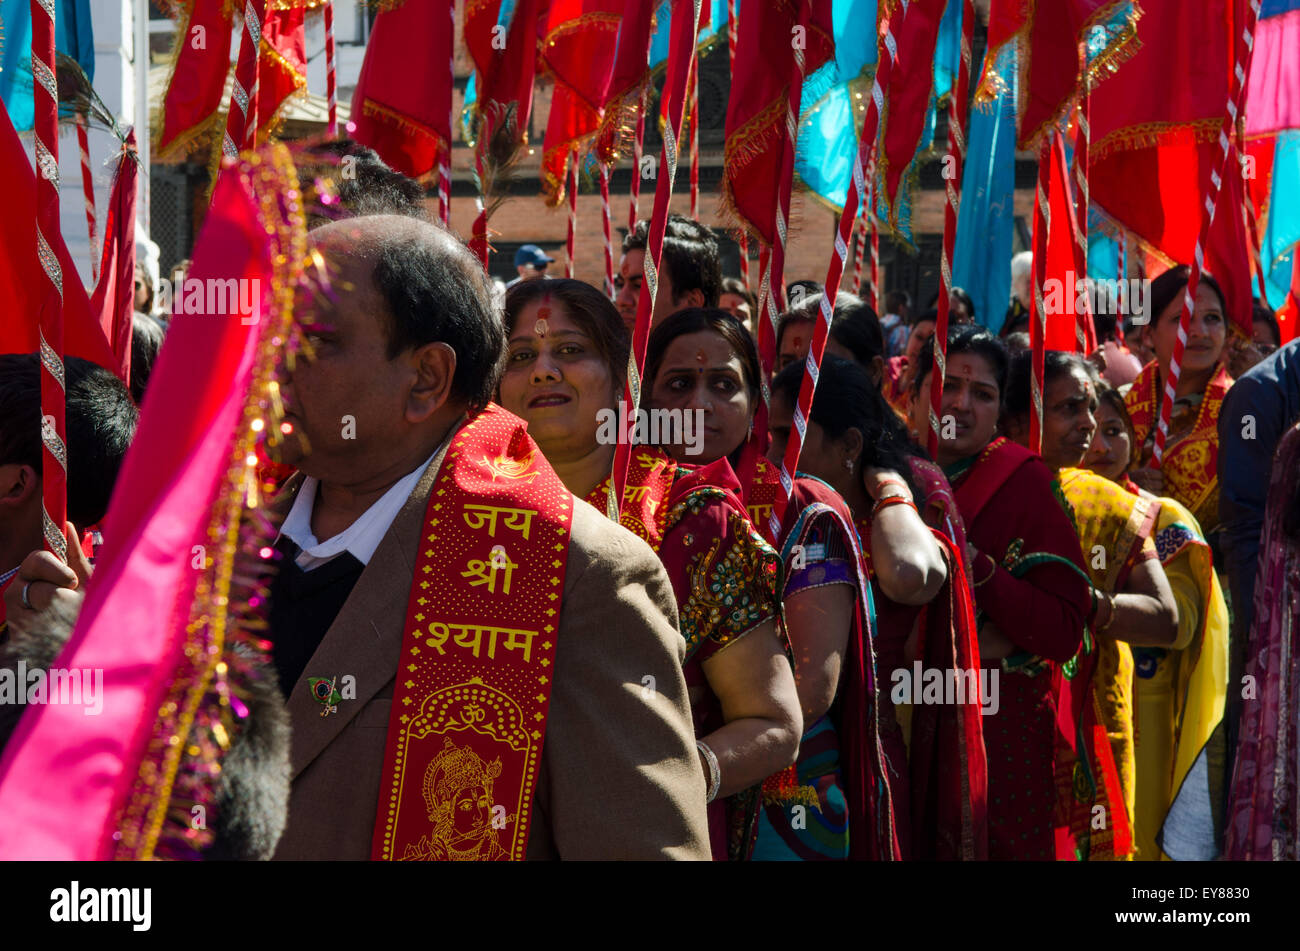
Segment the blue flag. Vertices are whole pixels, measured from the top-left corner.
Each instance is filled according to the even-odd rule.
[[[1010,268],[1014,231],[1014,174],[1016,146],[1016,108],[1018,77],[1014,47],[1007,47],[997,63],[997,71],[1007,85],[1002,94],[987,106],[972,108],[953,262],[953,284],[966,290],[976,306],[976,321],[995,333],[1000,329],[1010,297]]]
[[[839,211],[845,202],[858,150],[858,136],[877,61],[877,0],[834,0],[832,10],[835,58],[805,78],[796,152],[795,175],[814,196]]]
[[[1270,306],[1275,309],[1279,308],[1287,296],[1291,282],[1292,268],[1292,256],[1300,239],[1300,130],[1287,130],[1277,134],[1273,163],[1271,186],[1265,233],[1260,236],[1262,265],[1265,271],[1267,293]]]
[[[16,131],[31,130],[34,120],[34,82],[31,67],[32,29],[29,0],[0,0],[0,26],[3,30],[3,42],[0,46],[0,94]],[[57,50],[76,59],[92,83],[94,76],[94,47],[89,0],[57,0],[55,34]]]

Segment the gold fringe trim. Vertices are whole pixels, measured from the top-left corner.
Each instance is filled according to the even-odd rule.
[[[803,805],[809,808],[819,809],[820,803],[815,787],[803,785],[780,790],[763,790],[762,795],[764,804],[781,807],[795,805]]]
[[[1220,118],[1197,120],[1193,122],[1164,122],[1146,123],[1114,130],[1095,143],[1090,144],[1089,162],[1094,164],[1118,151],[1151,148],[1170,143],[1171,139],[1190,134],[1197,145],[1216,141],[1222,122]]]

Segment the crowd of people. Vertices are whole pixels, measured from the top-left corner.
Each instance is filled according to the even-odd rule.
[[[1164,381],[1170,373],[1187,271],[1175,267],[1152,281],[1149,325],[1098,316],[1095,354],[1046,353],[1039,414],[1026,342],[1028,263],[1012,262],[1014,297],[997,333],[983,326],[968,294],[952,289],[941,404],[931,404],[937,313],[892,290],[880,316],[864,298],[838,291],[809,420],[795,412],[822,292],[811,281],[779,317],[770,379],[756,347],[757,302],[747,286],[722,274],[716,237],[695,220],[668,218],[638,407],[664,427],[631,447],[622,500],[611,499],[619,442],[606,422],[622,401],[649,240],[645,221],[624,238],[614,299],[582,281],[548,277],[540,248],[522,248],[503,301],[464,244],[428,219],[400,175],[363,161],[368,202],[357,215],[314,227],[308,243],[330,271],[332,291],[299,315],[312,351],[282,384],[289,428],[267,607],[269,691],[229,750],[211,858],[662,858],[730,860],[1295,858],[1295,620],[1300,587],[1300,343],[1279,344],[1272,314],[1257,310],[1255,341],[1234,341],[1222,290],[1202,276],[1160,465],[1151,464]],[[139,387],[69,359],[67,412],[70,566],[41,553],[42,535],[38,363],[31,355],[0,359],[0,561],[8,625],[0,665],[50,665],[75,621],[111,488],[127,450],[160,335],[137,320]],[[389,739],[415,737],[401,708],[452,665],[460,678],[507,656],[537,693],[533,755],[519,770],[468,741],[479,729],[447,734],[407,782]],[[780,462],[796,427],[804,445],[779,527]],[[342,672],[356,677],[352,697],[317,688]],[[22,709],[0,706],[0,744],[11,737]],[[490,682],[477,698],[505,718]],[[497,627],[465,625],[471,604]],[[532,566],[553,576],[534,589]]]

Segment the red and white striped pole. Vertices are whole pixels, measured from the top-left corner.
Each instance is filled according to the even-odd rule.
[[[576,148],[571,151],[567,184],[569,211],[566,241],[566,253],[565,278],[574,278],[574,260],[576,241],[578,184],[578,168],[579,154]]]
[[[241,39],[222,149],[225,156],[234,157],[242,150],[254,146],[257,124],[258,62],[262,27],[267,0],[245,0]]]
[[[1090,201],[1087,176],[1089,157],[1090,130],[1089,126],[1090,92],[1088,80],[1085,72],[1083,94],[1079,105],[1074,145],[1075,213],[1072,222],[1072,231],[1075,242],[1076,281],[1083,282],[1088,278],[1088,216]],[[1086,306],[1076,311],[1076,346],[1078,352],[1086,354],[1088,350],[1089,327],[1092,319],[1087,294],[1083,299]]]
[[[602,204],[602,221],[604,241],[605,275],[604,288],[606,296],[613,299],[615,291],[614,284],[614,256],[609,182],[610,172],[608,165],[600,163],[600,188]]]
[[[1250,242],[1250,250],[1258,284],[1260,301],[1263,306],[1268,307],[1265,272],[1263,267],[1261,247],[1258,230],[1256,209],[1248,188],[1243,188],[1244,195],[1243,212],[1247,225],[1247,230]]]
[[[1032,287],[1030,321],[1032,360],[1031,387],[1031,427],[1030,450],[1041,455],[1043,412],[1043,396],[1045,365],[1046,315],[1044,303],[1043,288],[1046,276],[1047,243],[1051,220],[1048,192],[1054,138],[1058,133],[1053,128],[1044,137],[1040,152],[1034,211],[1032,239]]]
[[[68,545],[62,528],[66,520],[66,489],[67,475],[65,409],[65,377],[63,357],[63,276],[60,262],[47,237],[56,238],[60,228],[58,149],[58,94],[55,67],[55,5],[47,0],[31,0],[30,12],[32,23],[31,63],[34,81],[34,146],[37,181],[36,222],[37,254],[48,282],[43,295],[38,329],[41,370],[41,410],[43,535],[46,548],[66,563]]]
[[[933,348],[935,364],[931,378],[928,447],[931,458],[937,455],[940,433],[939,407],[941,403],[946,372],[946,348],[952,285],[951,265],[957,226],[961,182],[966,148],[965,131],[968,112],[970,72],[972,53],[974,14],[973,0],[962,0],[962,29],[959,66],[949,105],[948,152],[954,161],[944,171],[946,199],[940,273],[940,288]]]
[[[854,236],[854,267],[853,292],[860,297],[862,293],[863,271],[866,244],[868,239],[865,216],[859,215],[855,223]]]
[[[874,212],[876,163],[873,157],[870,167],[869,199],[864,210],[864,223],[870,230],[870,280],[872,288],[872,306],[879,316],[882,312],[883,292],[881,287],[879,230]]]
[[[99,257],[97,253],[97,234],[94,186],[88,146],[88,129],[86,113],[77,112],[76,125],[88,233],[92,283],[98,283]]]
[[[886,20],[881,45],[881,53],[868,104],[864,116],[857,159],[853,166],[852,179],[840,217],[820,306],[805,367],[805,371],[793,416],[793,426],[779,473],[780,484],[769,522],[773,537],[779,537],[781,524],[793,486],[792,474],[796,471],[806,431],[834,308],[833,296],[840,283],[849,252],[848,244],[865,192],[865,169],[870,150],[877,137],[880,113],[883,107],[883,92],[894,66],[897,47],[890,24]]]
[[[690,216],[695,222],[699,220],[699,143],[698,100],[699,88],[698,65],[698,54],[692,61],[690,84],[689,125],[690,149]]]
[[[323,11],[325,39],[327,106],[328,104],[327,136],[332,139],[337,135],[337,80],[335,60],[335,39],[333,17],[333,0],[325,4]]]
[[[445,152],[440,156],[439,169],[439,214],[443,226],[449,226],[452,155],[452,142],[450,136],[445,144]],[[448,0],[447,6],[450,18],[448,29],[454,38],[456,25],[456,5],[454,0]],[[455,63],[455,47],[453,42],[450,47],[448,74],[454,85]],[[454,97],[448,99],[450,114],[448,129],[453,134],[456,127]]]
[[[481,147],[475,149],[475,162],[479,186],[476,198],[476,205],[477,211],[471,237],[470,247],[475,250],[485,271],[489,270],[490,250],[490,245],[488,233],[488,214],[484,199],[483,187],[484,177],[484,161]]]
[[[641,401],[643,371],[652,315],[658,290],[660,261],[670,202],[679,160],[678,145],[687,93],[690,60],[696,58],[696,41],[701,14],[702,0],[691,0],[692,18],[674,17],[670,27],[673,33],[670,50],[679,50],[689,57],[687,67],[676,72],[672,89],[665,81],[663,96],[665,118],[659,174],[656,183],[653,209],[648,228],[643,280],[638,305],[623,399],[629,420],[620,422],[620,436],[615,452],[607,514],[617,521],[627,477],[632,448],[630,429]],[[685,12],[686,6],[683,2],[674,12]]]
[[[632,172],[630,186],[630,203],[628,232],[634,232],[639,218],[639,198],[642,174],[642,164],[646,123],[645,116],[648,105],[646,92],[643,91],[640,98],[640,106],[638,110],[634,138]]]
[[[738,24],[736,0],[728,0],[728,48],[729,76],[734,76],[734,63],[738,40]],[[751,289],[750,280],[749,247],[749,237],[747,229],[740,232],[739,249],[741,279],[747,289]]]
[[[1210,170],[1210,186],[1204,200],[1204,210],[1188,278],[1174,351],[1165,383],[1151,464],[1158,469],[1162,462],[1190,324],[1195,304],[1195,297],[1204,263],[1204,251],[1208,238],[1231,149],[1231,134],[1240,114],[1253,52],[1253,36],[1260,8],[1260,0],[1250,0],[1239,42],[1234,46],[1234,65],[1230,80],[1228,98],[1219,132],[1220,154],[1216,169]],[[1239,174],[1234,168],[1230,174]]]
[[[763,393],[766,404],[767,388],[766,381],[774,370],[776,357],[776,335],[778,316],[784,304],[784,266],[795,157],[795,148],[805,66],[804,49],[796,44],[794,49],[788,85],[784,135],[781,145],[782,157],[777,183],[778,190],[774,226],[775,239],[762,277],[757,330],[758,349],[763,377]],[[806,2],[797,5],[799,25],[807,28],[811,6]],[[835,294],[839,281],[830,291]],[[760,417],[755,425],[765,422]]]

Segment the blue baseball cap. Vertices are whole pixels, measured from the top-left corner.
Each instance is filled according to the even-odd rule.
[[[537,245],[527,244],[520,247],[516,252],[514,260],[515,266],[530,265],[540,268],[556,260],[546,255]]]

